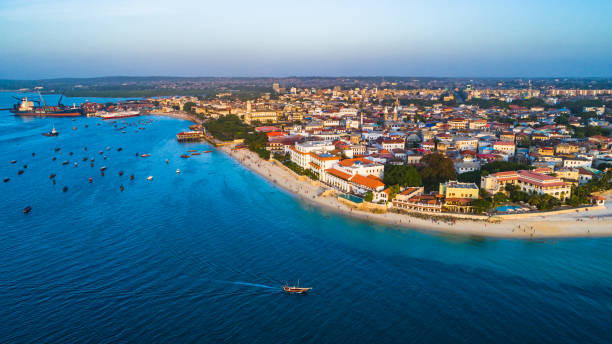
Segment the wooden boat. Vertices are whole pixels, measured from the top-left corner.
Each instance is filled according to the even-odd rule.
[[[193,152],[197,152],[197,150],[190,150],[186,151],[192,153]]]
[[[190,154],[193,156],[196,155],[201,155],[201,153],[195,152]]]
[[[307,287],[300,287],[299,284],[299,280],[297,286],[288,286],[286,283],[283,287],[283,291],[287,293],[296,293],[300,294],[305,293],[312,289],[313,288]]]
[[[142,154],[141,157],[149,157],[152,155],[148,154]]]
[[[211,150],[205,150],[207,151],[203,151],[203,153],[210,153],[213,151]]]
[[[180,158],[189,158],[190,156],[186,154],[184,154],[180,156],[182,157]]]

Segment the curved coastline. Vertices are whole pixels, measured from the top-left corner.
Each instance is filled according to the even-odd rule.
[[[331,212],[363,221],[382,224],[398,230],[414,230],[447,235],[472,236],[496,238],[531,239],[582,238],[612,237],[612,209],[608,195],[605,209],[586,212],[549,215],[539,215],[517,219],[504,219],[497,223],[478,220],[458,219],[451,221],[434,217],[430,219],[392,212],[382,213],[373,213],[352,208],[338,201],[334,198],[320,195],[331,188],[323,187],[304,176],[299,176],[286,168],[278,165],[272,161],[265,161],[249,150],[244,149],[232,151],[231,145],[214,147],[231,157],[246,168],[264,178],[300,201],[316,207],[323,211]],[[201,124],[195,117],[184,113],[151,113],[151,115],[167,117],[190,121],[197,124]]]
[[[449,221],[434,219],[428,219],[392,212],[379,214],[353,209],[339,202],[334,198],[320,195],[329,188],[323,187],[303,176],[298,176],[271,161],[260,159],[256,154],[245,149],[234,151],[228,146],[215,147],[230,156],[246,168],[256,173],[292,195],[302,201],[323,210],[362,220],[383,224],[398,229],[407,229],[455,235],[524,239],[595,237],[607,237],[612,236],[612,215],[610,208],[580,213],[573,213],[558,215],[543,215],[520,219],[506,220],[496,223],[474,220],[456,219],[456,221]]]

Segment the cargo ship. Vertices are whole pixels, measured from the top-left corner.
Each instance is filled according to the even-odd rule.
[[[134,117],[139,116],[142,114],[138,111],[122,111],[118,112],[99,112],[98,115],[102,120],[109,120],[116,119]]]
[[[61,96],[57,106],[50,106],[45,103],[43,97],[39,94],[41,101],[29,100],[26,96],[21,99],[13,97],[20,101],[19,103],[14,105],[10,112],[16,115],[23,116],[38,116],[61,117],[73,117],[82,115],[81,109],[76,107],[66,107],[61,104]],[[42,101],[43,106],[39,106]],[[38,106],[33,105],[36,102]]]

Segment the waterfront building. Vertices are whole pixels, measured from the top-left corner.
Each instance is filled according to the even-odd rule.
[[[547,194],[561,200],[568,198],[571,194],[571,183],[566,182],[557,177],[550,176],[545,174],[527,170],[500,172],[481,177],[481,187],[491,194],[499,192],[505,192],[505,186],[508,184],[516,185],[520,190],[528,193]]]

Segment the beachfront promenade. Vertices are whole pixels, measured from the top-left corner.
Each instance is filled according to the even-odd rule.
[[[325,210],[364,220],[385,224],[397,228],[407,228],[448,233],[494,237],[535,238],[558,237],[581,237],[612,236],[612,210],[606,201],[607,206],[579,212],[571,211],[559,214],[538,213],[537,215],[528,214],[524,216],[514,215],[512,219],[504,219],[496,216],[492,222],[463,219],[449,219],[423,218],[392,212],[379,214],[358,210],[339,202],[335,196],[322,195],[329,187],[323,185],[304,176],[299,176],[273,160],[267,161],[260,158],[254,153],[245,149],[233,150],[229,145],[217,148],[230,155],[244,166],[248,168],[304,201]]]

